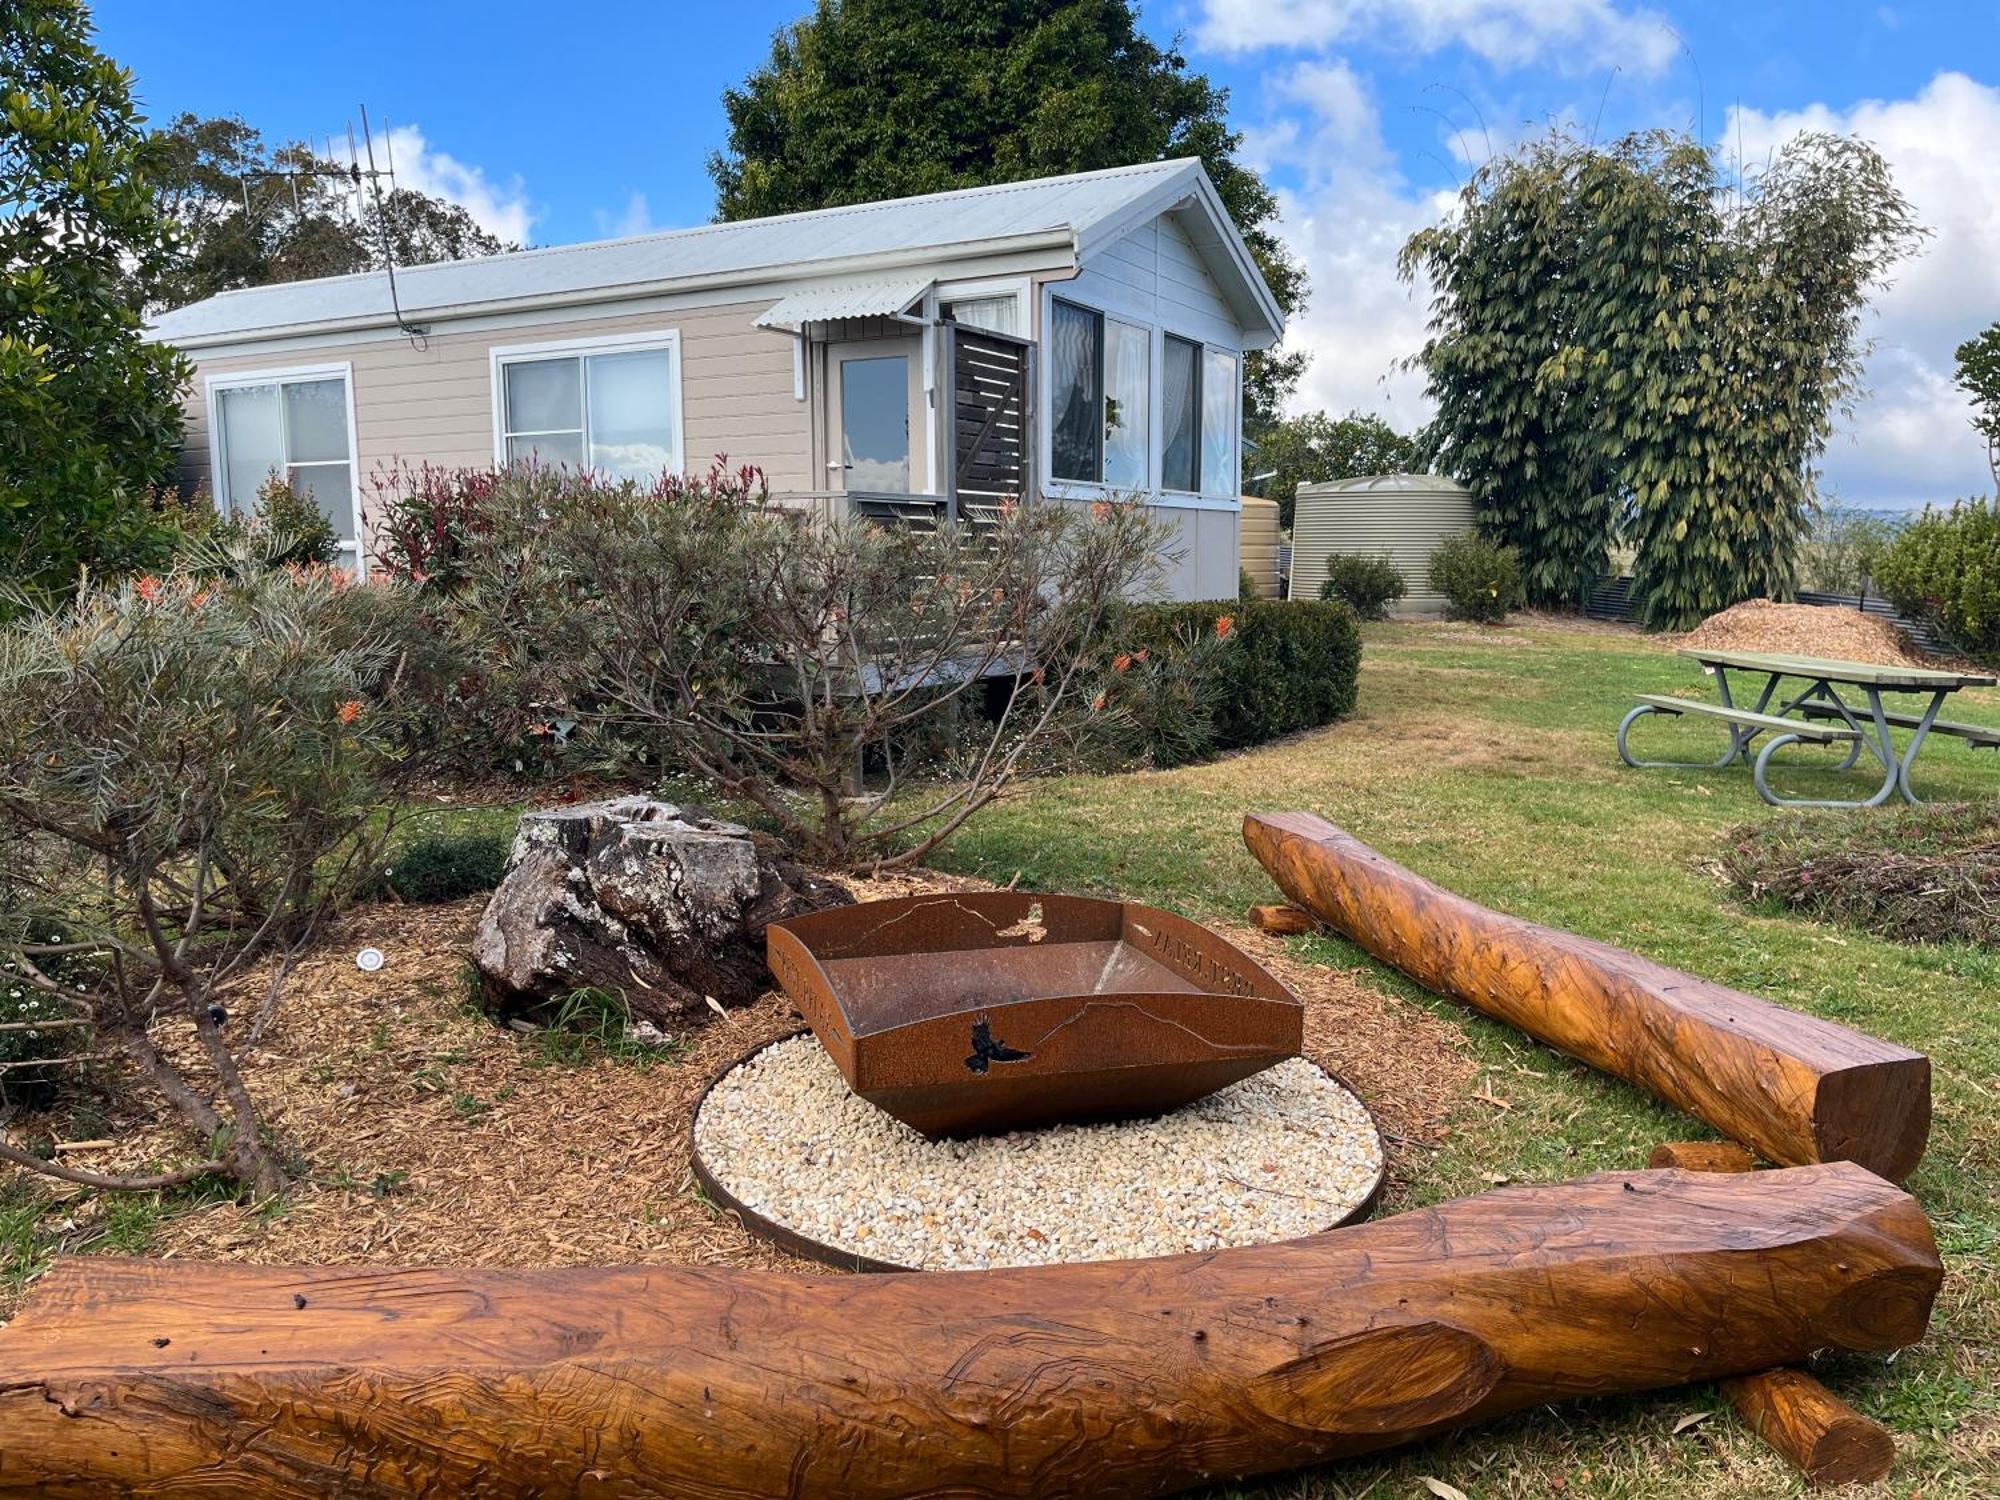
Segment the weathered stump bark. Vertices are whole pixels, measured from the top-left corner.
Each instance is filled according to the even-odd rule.
[[[1876,1482],[1888,1477],[1895,1463],[1894,1437],[1886,1428],[1857,1412],[1812,1375],[1796,1369],[1779,1369],[1723,1381],[1722,1391],[1745,1423],[1815,1485],[1826,1486]]]
[[[1244,819],[1245,841],[1288,896],[1370,953],[1419,981],[1690,1112],[1772,1161],[1788,1165],[1847,1158],[1900,1182],[1922,1156],[1930,1121],[1930,1065],[1926,1056],[1589,939],[1494,912],[1425,881],[1326,821],[1306,813],[1251,814]]]
[[[748,829],[701,812],[639,796],[528,813],[522,818],[504,878],[488,904],[475,937],[473,956],[499,1009],[511,1013],[532,1012],[585,987],[621,991],[633,1016],[664,1027],[704,1013],[709,997],[726,1008],[748,1004],[770,985],[764,949],[767,924],[853,900],[843,888],[807,873],[761,845]]]
[[[369,1494],[700,1496],[1147,1496],[1374,1450],[1553,1400],[1712,1379],[1800,1360],[1816,1349],[1889,1350],[1921,1337],[1941,1275],[1928,1224],[1913,1199],[1865,1170],[1845,1163],[1741,1176],[1639,1171],[1498,1192],[1294,1242],[1158,1260],[970,1273],[815,1278],[700,1268],[639,1267],[548,1271],[284,1269],[91,1259],[60,1262],[0,1339],[0,1491],[79,1496],[135,1489],[305,1497]]]

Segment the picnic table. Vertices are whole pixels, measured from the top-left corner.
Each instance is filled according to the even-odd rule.
[[[1677,653],[1701,664],[1714,677],[1720,702],[1645,694],[1621,723],[1616,740],[1621,758],[1631,766],[1722,770],[1740,759],[1749,763],[1753,742],[1761,735],[1771,735],[1753,761],[1753,781],[1764,801],[1777,806],[1867,807],[1880,805],[1897,793],[1914,806],[1919,801],[1910,782],[1910,769],[1929,736],[1949,735],[1978,748],[2000,748],[2000,728],[1939,718],[1948,695],[1966,688],[1995,686],[1993,675],[1773,653],[1687,648]],[[1773,793],[1766,776],[1773,753],[1794,742],[1849,746],[1840,770],[1852,768],[1865,749],[1883,768],[1882,786],[1864,800],[1789,798]],[[1730,736],[1728,751],[1714,763],[1639,760],[1630,751],[1627,737],[1635,721],[1653,714],[1695,716],[1721,722]],[[1729,679],[1732,671],[1764,679],[1751,708],[1739,707]],[[1883,695],[1928,695],[1928,702],[1913,712],[1886,709]],[[1898,754],[1891,728],[1913,730],[1907,746]]]

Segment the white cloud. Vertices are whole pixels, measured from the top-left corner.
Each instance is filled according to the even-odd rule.
[[[1460,44],[1496,67],[1518,68],[1537,63],[1576,73],[1619,66],[1635,73],[1658,74],[1671,64],[1682,45],[1661,15],[1651,9],[1622,7],[1611,0],[1202,0],[1195,35],[1202,46],[1233,54],[1268,49],[1316,49],[1368,39],[1427,53]]]
[[[624,238],[652,233],[658,226],[653,222],[646,193],[634,190],[629,196],[623,209],[615,214],[602,210],[596,211],[595,218],[600,236],[607,238]]]
[[[1892,272],[1892,284],[1876,296],[1862,331],[1877,342],[1866,380],[1871,390],[1836,436],[1826,459],[1826,488],[1850,503],[1878,505],[1939,500],[1992,489],[1982,445],[1968,427],[1972,409],[1953,383],[1953,349],[2000,315],[2000,112],[2000,90],[1956,72],[1939,73],[1914,99],[1865,101],[1841,110],[1821,104],[1771,115],[1751,108],[1731,113],[1722,135],[1733,147],[1740,129],[1745,158],[1754,165],[1801,130],[1840,131],[1861,136],[1885,155],[1899,187],[1934,234],[1916,258]]]
[[[517,174],[503,182],[492,180],[482,168],[465,163],[433,147],[417,125],[397,125],[377,137],[378,166],[386,168],[392,161],[397,184],[461,205],[482,228],[508,242],[529,245],[536,215],[523,181]]]
[[[1450,210],[1450,195],[1414,194],[1403,180],[1382,137],[1379,114],[1366,82],[1342,61],[1335,59],[1301,64],[1267,79],[1266,96],[1290,111],[1249,136],[1245,153],[1262,166],[1283,166],[1300,185],[1280,190],[1281,233],[1310,270],[1312,285],[1309,307],[1288,328],[1286,345],[1313,355],[1293,405],[1297,410],[1325,409],[1337,415],[1355,409],[1378,413],[1402,430],[1411,430],[1428,416],[1420,376],[1395,367],[1423,343],[1426,292],[1404,286],[1396,274],[1396,257],[1409,234]]]

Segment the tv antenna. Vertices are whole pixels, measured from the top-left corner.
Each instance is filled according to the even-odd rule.
[[[361,171],[358,157],[353,161],[357,189],[364,177],[374,204],[376,227],[380,236],[381,250],[396,325],[420,351],[426,346],[428,327],[413,324],[406,319],[401,309],[397,284],[393,241],[390,235],[386,208],[380,188],[380,180],[386,175],[390,180],[392,196],[395,189],[393,155],[389,154],[387,171],[378,169],[366,107],[364,103],[359,107],[368,166],[365,173]],[[385,133],[385,150],[392,153],[393,147],[389,136]],[[350,152],[354,145],[350,126]]]

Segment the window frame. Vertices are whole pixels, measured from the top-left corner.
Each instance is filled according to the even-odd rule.
[[[368,539],[364,524],[352,362],[343,361],[324,364],[278,367],[206,375],[204,393],[210,446],[209,463],[212,502],[221,515],[246,514],[254,509],[254,495],[245,503],[229,493],[228,437],[222,413],[221,394],[230,390],[309,383],[339,378],[343,387],[350,482],[350,516],[355,541],[338,543],[344,553],[350,545],[356,578],[366,580],[368,569]],[[324,466],[324,462],[295,464],[287,456],[284,468]],[[283,423],[284,402],[280,394],[279,407]]]
[[[1096,478],[1058,475],[1055,470],[1054,430],[1055,424],[1055,359],[1052,339],[1046,340],[1047,352],[1041,362],[1046,372],[1043,404],[1048,432],[1048,472],[1051,485],[1084,486],[1108,493],[1159,493],[1154,477],[1163,469],[1155,443],[1161,374],[1156,356],[1160,334],[1158,327],[1124,314],[1051,293],[1047,329],[1052,334],[1057,306],[1094,318],[1096,345]],[[1115,484],[1106,478],[1108,435],[1104,430],[1105,402],[1111,398],[1110,329],[1113,324],[1143,339],[1146,345],[1146,431],[1144,443],[1144,474],[1138,486]]]
[[[678,327],[621,334],[551,340],[529,344],[492,346],[488,354],[494,466],[506,467],[508,436],[505,380],[506,366],[569,357],[578,361],[580,437],[586,470],[596,470],[587,460],[592,446],[588,373],[583,361],[593,354],[667,351],[671,361],[669,388],[670,419],[673,453],[668,472],[685,475],[688,461],[683,414],[684,359]],[[535,436],[540,434],[524,431],[513,436]]]

